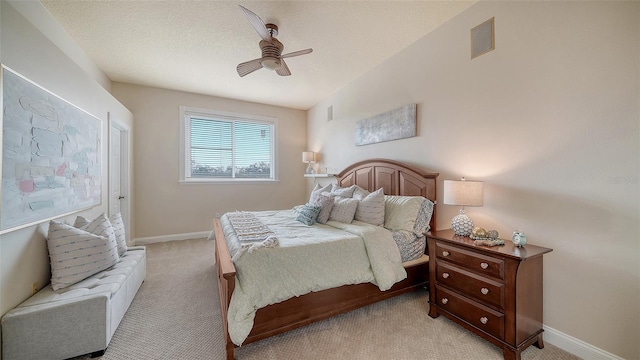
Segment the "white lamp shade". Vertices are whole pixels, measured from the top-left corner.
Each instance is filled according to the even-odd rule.
[[[302,162],[307,163],[314,163],[315,161],[315,153],[313,152],[303,152],[302,155]]]
[[[463,181],[444,180],[444,204],[450,205],[469,206],[483,206],[483,182],[475,181]]]

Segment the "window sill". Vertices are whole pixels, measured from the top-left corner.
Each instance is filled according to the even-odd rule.
[[[248,185],[276,183],[280,181],[277,179],[191,179],[187,180],[179,180],[179,185],[185,185],[220,184],[227,184]]]

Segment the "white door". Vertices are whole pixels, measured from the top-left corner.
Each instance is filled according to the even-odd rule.
[[[108,208],[110,216],[120,211],[125,228],[125,234],[128,241],[131,241],[130,234],[130,222],[131,218],[130,213],[131,200],[129,199],[130,189],[129,158],[130,151],[129,146],[129,127],[124,123],[112,118],[110,113],[109,116],[109,187]]]
[[[121,173],[122,165],[121,156],[122,152],[121,145],[121,130],[112,126],[110,140],[110,165],[109,174],[110,194],[109,207],[110,205],[109,214],[112,215],[121,212],[121,201],[123,198],[121,191],[122,185]]]

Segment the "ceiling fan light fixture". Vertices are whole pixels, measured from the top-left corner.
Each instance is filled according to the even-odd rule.
[[[270,70],[274,70],[278,69],[281,65],[280,59],[273,57],[264,57],[261,61],[261,65],[265,68]]]

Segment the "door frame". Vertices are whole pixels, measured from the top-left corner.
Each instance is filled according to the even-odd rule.
[[[132,245],[131,228],[132,222],[131,207],[132,203],[131,180],[131,173],[130,169],[131,159],[131,133],[129,125],[118,119],[109,112],[107,113],[108,123],[108,190],[107,211],[111,217],[111,206],[113,201],[112,192],[113,187],[111,183],[111,165],[112,145],[111,138],[114,131],[120,131],[120,155],[121,159],[120,164],[120,182],[121,180],[120,189],[121,196],[124,196],[120,204],[121,214],[125,227],[125,234],[128,243]]]

